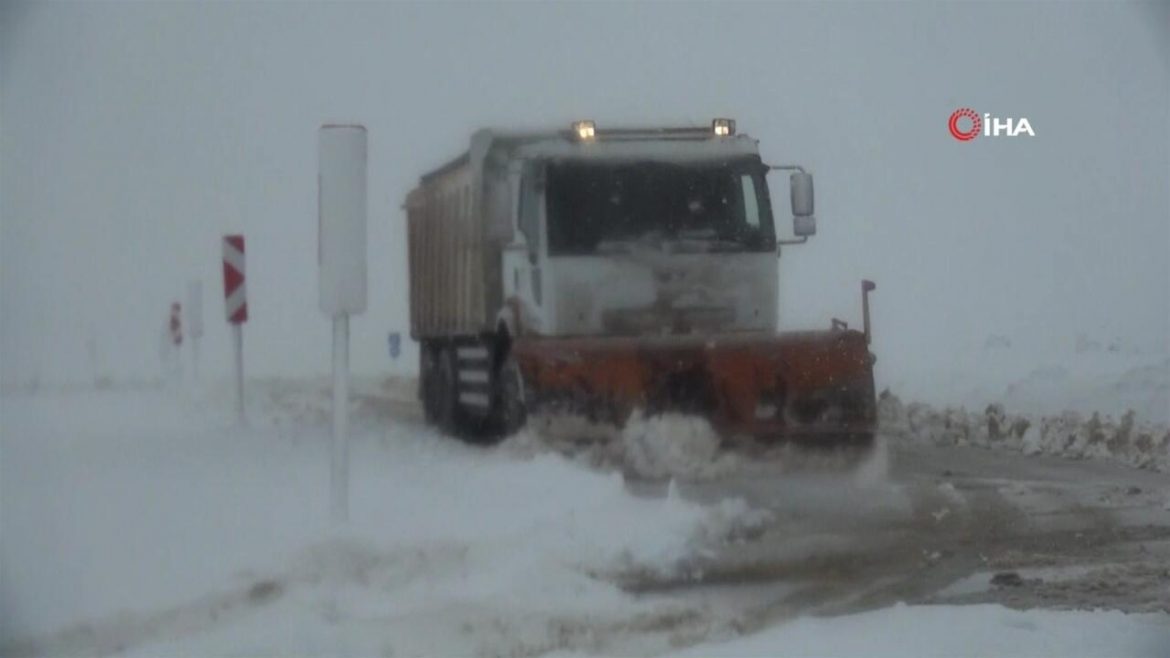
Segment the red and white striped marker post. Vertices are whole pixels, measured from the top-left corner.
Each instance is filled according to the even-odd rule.
[[[223,239],[223,269],[226,321],[232,325],[235,358],[236,404],[237,417],[240,423],[245,422],[244,399],[242,329],[243,323],[247,321],[248,314],[245,279],[245,244],[243,235],[225,235]]]

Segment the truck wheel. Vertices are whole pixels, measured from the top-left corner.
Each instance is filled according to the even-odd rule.
[[[498,368],[495,389],[495,412],[497,423],[503,438],[513,434],[524,426],[526,419],[526,411],[523,380],[519,368],[510,352]]]
[[[436,385],[438,377],[437,369],[436,349],[429,344],[425,343],[420,346],[419,387],[418,393],[426,422],[432,425],[437,424],[437,414],[438,406],[436,396]]]
[[[459,420],[458,395],[458,384],[454,350],[453,346],[445,346],[438,349],[434,381],[435,424],[444,432],[457,435],[461,429]]]

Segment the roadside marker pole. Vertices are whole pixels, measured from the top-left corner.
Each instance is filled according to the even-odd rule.
[[[236,397],[236,410],[237,422],[243,426],[245,420],[243,361],[243,348],[242,325],[248,318],[248,310],[246,298],[245,271],[245,244],[243,235],[225,235],[223,239],[223,269],[226,319],[232,326],[235,363]]]
[[[335,521],[348,521],[349,461],[348,450],[349,362],[349,315],[340,314],[333,318],[333,398],[332,402],[333,422],[333,437],[331,453],[331,514]]]
[[[232,324],[232,330],[234,350],[234,360],[236,399],[235,405],[237,422],[242,425],[246,422],[244,401],[243,348],[242,324]]]
[[[199,380],[199,375],[198,369],[199,363],[199,339],[193,336],[192,340],[193,380]]]
[[[182,341],[182,331],[181,304],[177,301],[171,303],[171,307],[168,326],[171,343],[171,348],[170,355],[172,359],[170,376],[173,378],[173,383],[177,384],[182,378],[182,353],[181,349]]]
[[[323,125],[318,131],[319,163],[318,189],[319,199],[318,249],[320,310],[333,322],[333,341],[332,358],[333,376],[330,508],[333,522],[339,524],[349,521],[349,471],[348,436],[349,378],[349,315],[364,313],[367,303],[366,227],[367,223],[366,179],[367,175],[367,135],[363,125]]]
[[[203,297],[202,280],[190,280],[187,286],[186,322],[191,339],[193,368],[193,379],[198,381],[199,359],[199,343],[203,333],[202,301]]]

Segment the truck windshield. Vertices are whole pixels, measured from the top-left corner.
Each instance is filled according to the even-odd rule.
[[[584,162],[556,162],[548,164],[546,188],[549,255],[578,255],[609,252],[622,253],[643,246],[680,251],[774,251],[775,235],[763,170],[757,159],[735,162],[684,164],[654,162],[606,163]]]

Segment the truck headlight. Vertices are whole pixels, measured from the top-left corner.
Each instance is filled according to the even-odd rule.
[[[712,129],[715,136],[730,136],[735,134],[735,122],[733,119],[723,118],[715,118],[712,123]]]
[[[574,122],[572,125],[572,131],[579,141],[586,141],[593,140],[596,135],[596,130],[594,121],[588,120]]]

